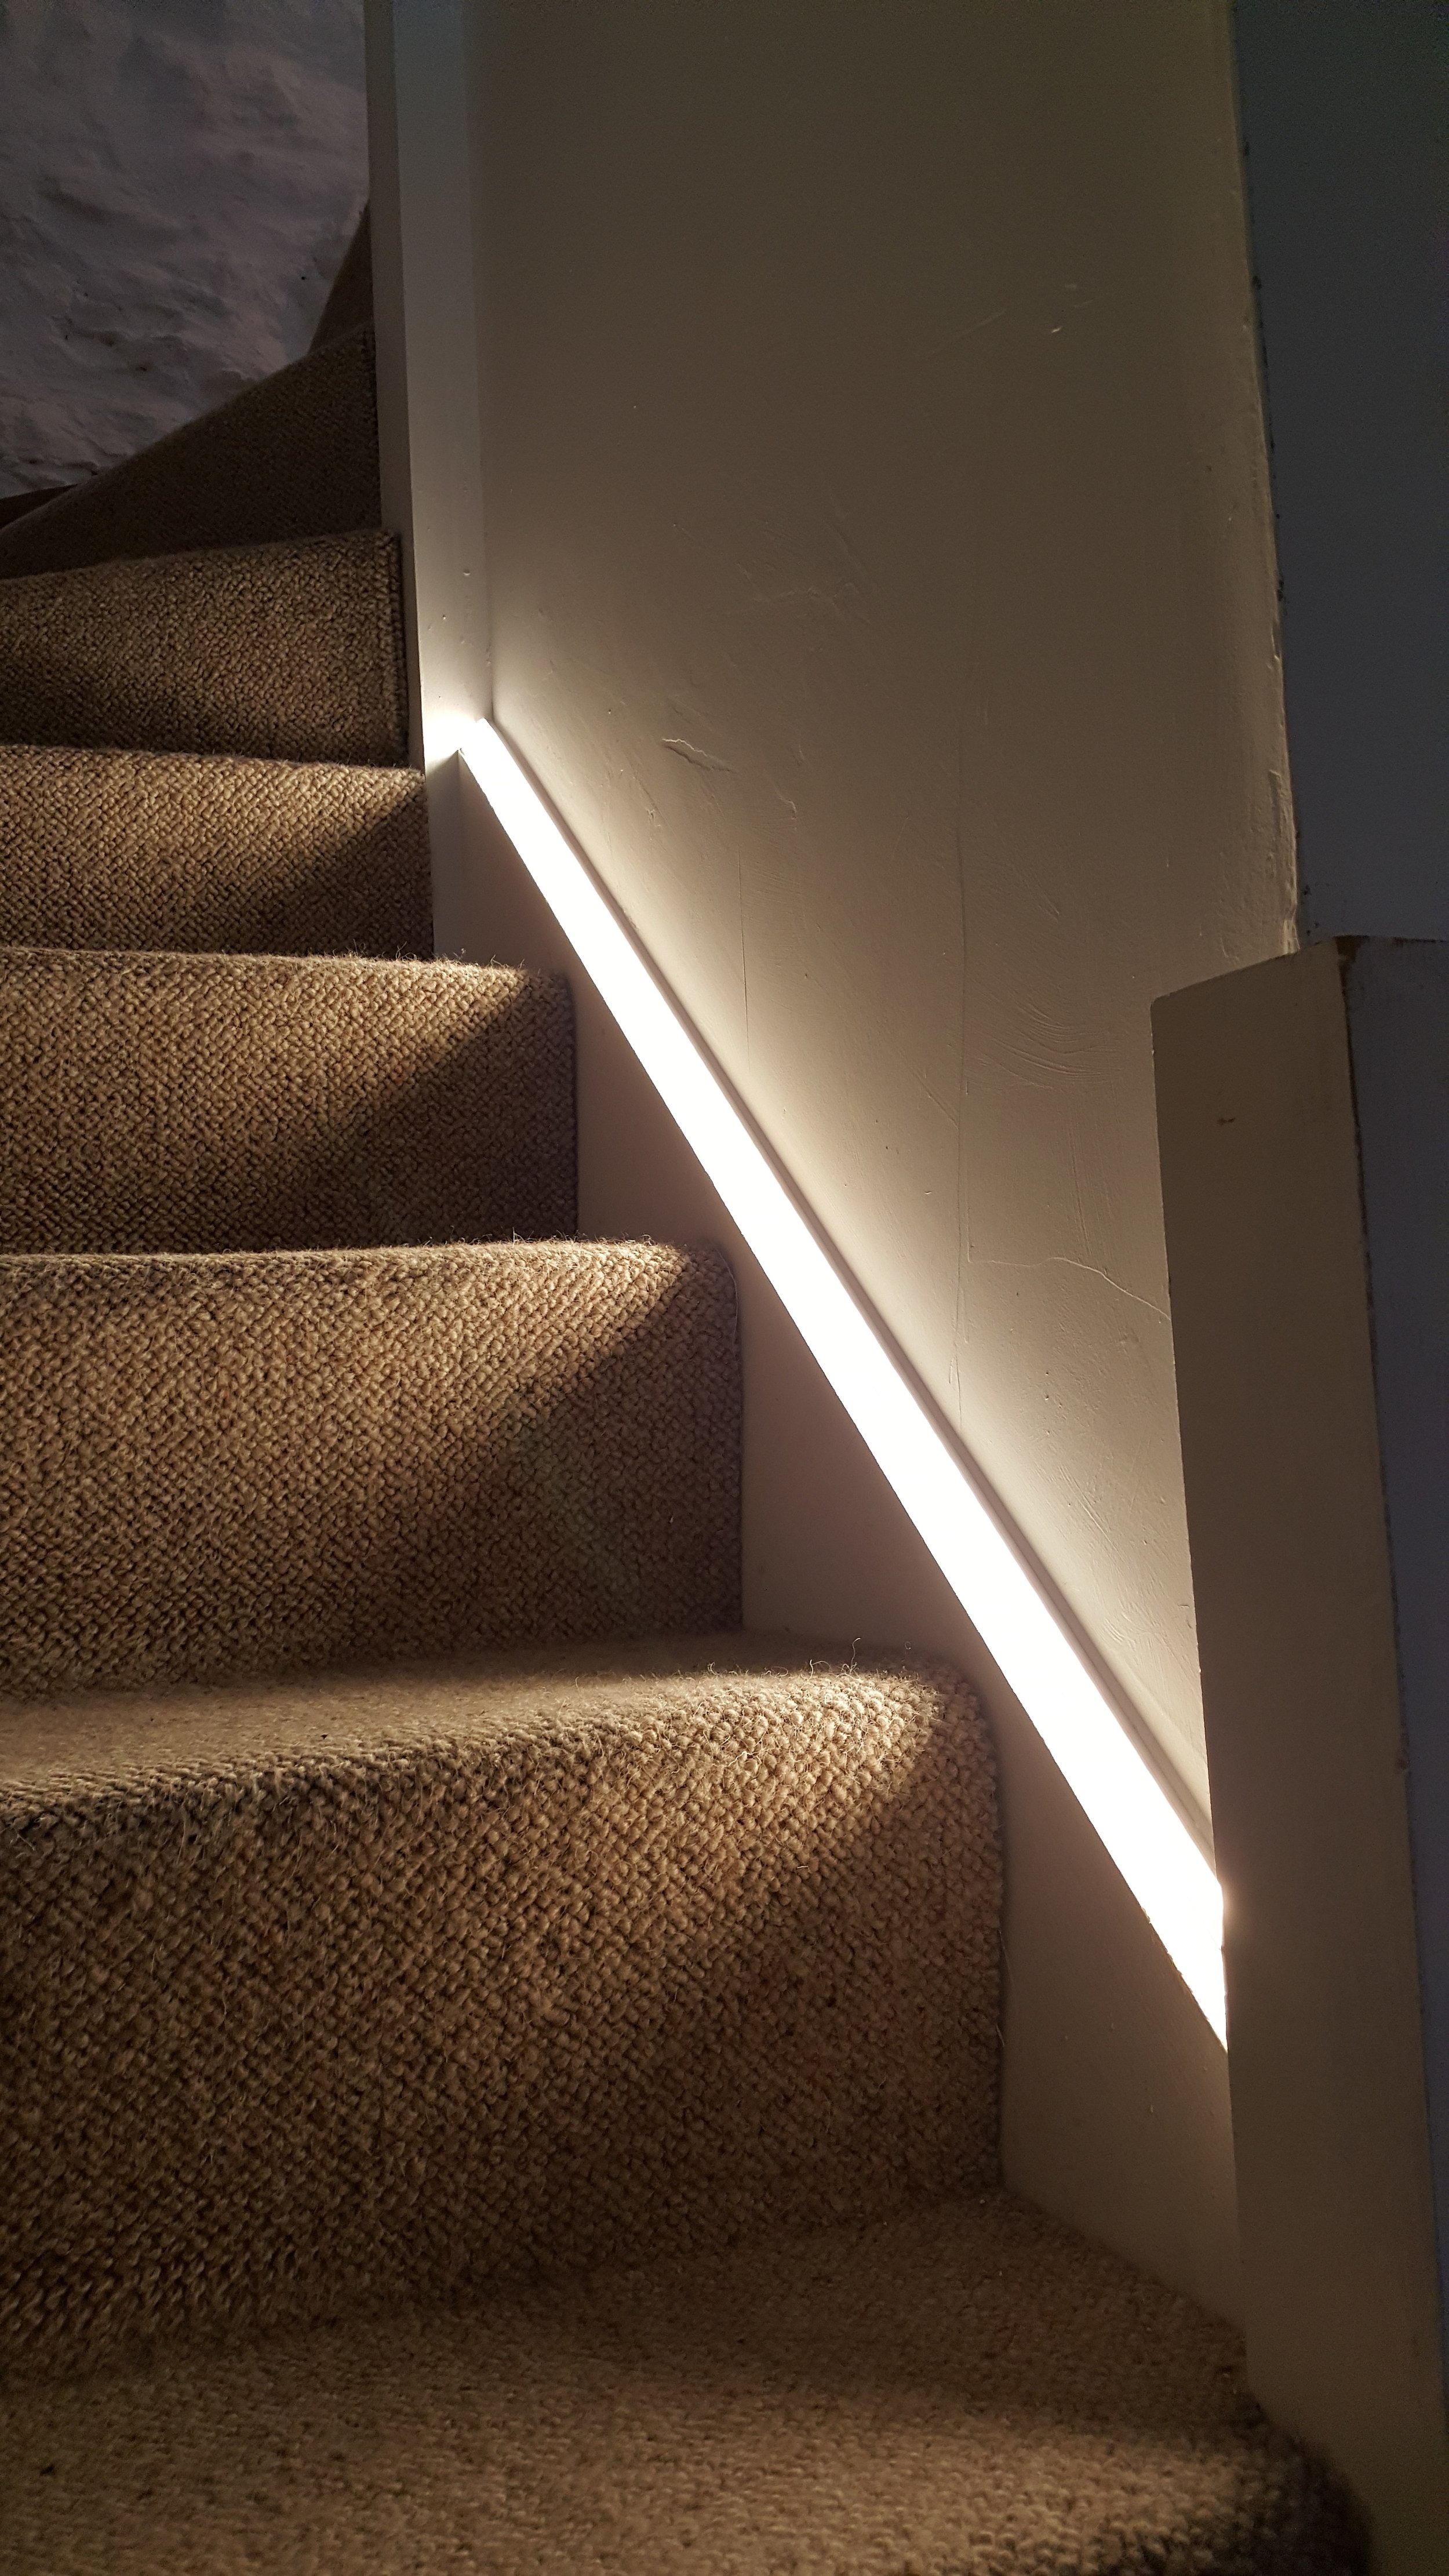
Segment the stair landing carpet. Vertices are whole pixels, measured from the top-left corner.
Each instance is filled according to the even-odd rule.
[[[380,516],[372,332],[363,323],[103,475],[69,488],[0,533],[0,577],[66,569],[121,558],[339,533],[375,524]]]

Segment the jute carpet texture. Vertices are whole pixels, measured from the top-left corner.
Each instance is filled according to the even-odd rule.
[[[425,785],[412,769],[272,759],[0,745],[0,941],[56,947],[286,954],[353,953],[385,957],[430,955],[432,947],[430,866]]]
[[[7,2576],[241,2576],[401,2576],[401,2570],[491,2576],[1284,2576],[1356,2576],[1365,2563],[1351,2517],[1329,2482],[1244,2399],[1232,2334],[1024,2204],[993,2193],[810,2234],[767,2236],[745,2248],[495,2295],[486,2305],[281,2333],[233,2348],[163,2347],[150,2368],[58,2384],[23,2378],[12,2401],[0,2566]]]
[[[68,491],[0,532],[0,577],[204,548],[317,536],[376,526],[380,520],[372,333],[366,326],[353,329],[130,460]]]
[[[406,688],[396,547],[383,533],[366,530],[349,535],[97,565],[0,581],[0,737],[13,743],[218,752],[264,757],[389,765],[407,756]]]
[[[0,1126],[8,1138],[0,1173],[0,1250],[255,1250],[562,1236],[575,1230],[572,1011],[565,981],[512,969],[351,959],[82,953],[18,948],[0,951]]]
[[[733,1278],[717,1253],[628,1244],[524,1243],[326,1253],[0,1257],[0,1690],[15,1692],[218,1678],[529,1640],[725,1627],[738,1620],[738,1386]]]
[[[999,2191],[1003,1877],[990,1741],[966,1683],[912,1657],[748,1636],[740,1627],[743,1398],[734,1278],[716,1246],[577,1240],[572,998],[556,976],[433,959],[426,789],[411,769],[398,548],[379,520],[366,227],[308,358],[142,457],[0,529],[0,2257],[0,2576],[876,2576],[1365,2576],[1362,2542],[1333,2478],[1252,2407],[1229,2330]]]
[[[995,2176],[998,1877],[988,1754],[975,1704],[950,1674],[846,1668],[729,1636],[596,1665],[580,1656],[521,1667],[457,1664],[259,1689],[17,1707],[0,1746],[0,1975],[30,2042],[0,2110],[0,2353],[48,2362],[179,2329],[315,2316],[509,2273],[552,2272],[885,2209]]]

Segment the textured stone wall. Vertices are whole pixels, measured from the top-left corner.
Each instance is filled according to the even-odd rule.
[[[0,0],[0,494],[72,480],[112,463],[303,351],[367,190],[362,0]]]

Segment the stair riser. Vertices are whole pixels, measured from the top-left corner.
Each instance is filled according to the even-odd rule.
[[[359,536],[115,563],[0,582],[0,739],[17,744],[87,745],[387,765],[407,758],[407,717],[398,567],[395,541],[369,532]]]
[[[433,946],[426,792],[422,778],[406,771],[225,757],[0,746],[0,943],[106,950],[428,956]]]
[[[812,2227],[991,2178],[994,2169],[997,1880],[990,1775],[979,1723],[963,1690],[865,1678],[826,1692],[754,1687],[692,1719],[687,1701],[551,1733],[547,1725],[476,1740],[250,1765],[142,1789],[9,1803],[3,1965],[20,2042],[0,2121],[7,2192],[0,2228],[0,2355],[71,2364],[180,2327],[264,2323],[738,2237],[774,2221]]]
[[[8,1142],[0,1183],[0,1251],[219,1251],[548,1238],[574,1231],[573,1018],[564,980],[499,969],[354,961],[102,956],[25,949],[0,955],[0,1123]]]
[[[16,1692],[235,1676],[533,1640],[728,1626],[738,1618],[738,1380],[733,1283],[721,1259],[658,1247],[519,1244],[444,1252],[0,1260],[0,1328],[8,1357],[0,1394],[0,1689]]]

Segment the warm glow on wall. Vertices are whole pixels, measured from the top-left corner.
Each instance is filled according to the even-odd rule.
[[[940,1432],[785,1188],[695,1037],[637,952],[599,888],[495,728],[480,722],[461,742],[461,756],[797,1327],[1219,2038],[1225,2037],[1221,1893],[1209,1864],[993,1511],[988,1494]]]

